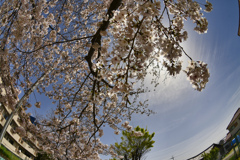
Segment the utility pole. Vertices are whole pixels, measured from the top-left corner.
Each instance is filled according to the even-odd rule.
[[[238,0],[239,6],[239,23],[238,32],[238,36],[240,36],[240,0]]]

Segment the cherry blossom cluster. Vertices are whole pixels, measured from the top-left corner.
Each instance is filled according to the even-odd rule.
[[[195,61],[190,61],[188,66],[186,70],[185,71],[187,75],[190,82],[196,90],[200,91],[205,88],[206,84],[207,83],[210,76],[210,74],[206,64],[204,62],[200,61],[194,62]]]
[[[125,121],[122,125],[122,127],[128,130],[129,131],[133,130],[132,129],[132,126],[130,126],[128,121]]]

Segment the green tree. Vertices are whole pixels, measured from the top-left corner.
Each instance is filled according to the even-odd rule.
[[[122,136],[123,134],[122,138],[121,136],[122,142],[118,143],[114,143],[116,144],[113,146],[115,152],[119,157],[120,159],[127,160],[139,160],[148,152],[149,152],[155,142],[153,139],[155,133],[150,134],[147,129],[141,128],[138,126],[132,131],[122,131]]]
[[[203,159],[204,160],[216,160],[218,156],[219,150],[220,149],[216,147],[212,149],[211,150],[209,153],[205,153],[202,155]]]

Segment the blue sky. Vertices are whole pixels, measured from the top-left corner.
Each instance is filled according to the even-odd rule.
[[[165,80],[165,73],[163,72],[160,81],[160,85],[157,87],[155,92],[141,95],[140,99],[149,99],[149,108],[157,112],[149,117],[142,115],[135,115],[130,124],[134,126],[147,127],[150,132],[156,132],[154,139],[156,141],[151,151],[147,155],[146,160],[169,160],[173,155],[176,160],[184,160],[196,155],[208,147],[213,143],[219,142],[227,133],[226,128],[237,108],[240,107],[240,37],[237,36],[238,24],[238,0],[211,0],[214,10],[210,13],[206,14],[209,24],[208,33],[200,35],[194,32],[191,23],[185,23],[186,27],[189,32],[189,39],[183,45],[186,52],[195,60],[201,60],[207,63],[210,71],[210,80],[205,89],[201,93],[194,90],[183,72],[179,75],[175,77],[169,77]],[[118,136],[113,134],[113,130],[105,129],[105,134],[102,139],[104,143],[113,144],[120,139],[121,135]],[[37,111],[44,113],[48,110],[47,103],[43,97],[38,97],[38,101],[42,101],[43,109]],[[149,76],[146,80],[146,86],[148,81]],[[187,58],[182,59],[187,62]],[[184,62],[184,67],[188,64]]]
[[[146,160],[169,160],[173,155],[176,160],[184,160],[194,156],[201,152],[213,143],[218,143],[222,138],[226,136],[227,132],[226,128],[237,108],[240,107],[240,37],[237,36],[239,15],[238,17],[238,0],[218,0],[212,2],[214,10],[210,13],[206,14],[209,24],[208,33],[200,35],[194,32],[191,23],[185,24],[189,33],[189,39],[183,45],[186,52],[195,60],[201,60],[207,63],[210,71],[210,80],[205,89],[201,92],[195,91],[187,80],[183,72],[175,78],[168,77],[164,82],[165,75],[163,72],[161,82],[156,91],[141,96],[142,99],[149,99],[149,107],[158,113],[149,117],[140,115],[135,115],[131,124],[135,126],[147,127],[150,132],[155,132],[155,144],[151,151],[147,155]],[[114,143],[111,141],[119,141],[120,136],[113,135],[110,130],[109,133],[105,135],[103,140],[107,143]],[[187,59],[183,58],[184,62]]]

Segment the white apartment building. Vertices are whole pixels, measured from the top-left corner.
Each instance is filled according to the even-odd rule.
[[[14,115],[13,119],[11,123],[8,127],[5,135],[2,141],[2,145],[18,157],[23,160],[34,160],[34,159],[36,156],[36,151],[32,148],[37,145],[33,143],[25,140],[24,138],[20,137],[18,133],[15,132],[15,128],[20,125],[17,120],[18,118],[18,114]],[[5,106],[0,102],[0,132],[3,127],[5,123],[12,111],[12,110]],[[2,82],[0,77],[0,79],[0,85]],[[0,96],[3,96],[1,95],[5,93],[0,93]]]

